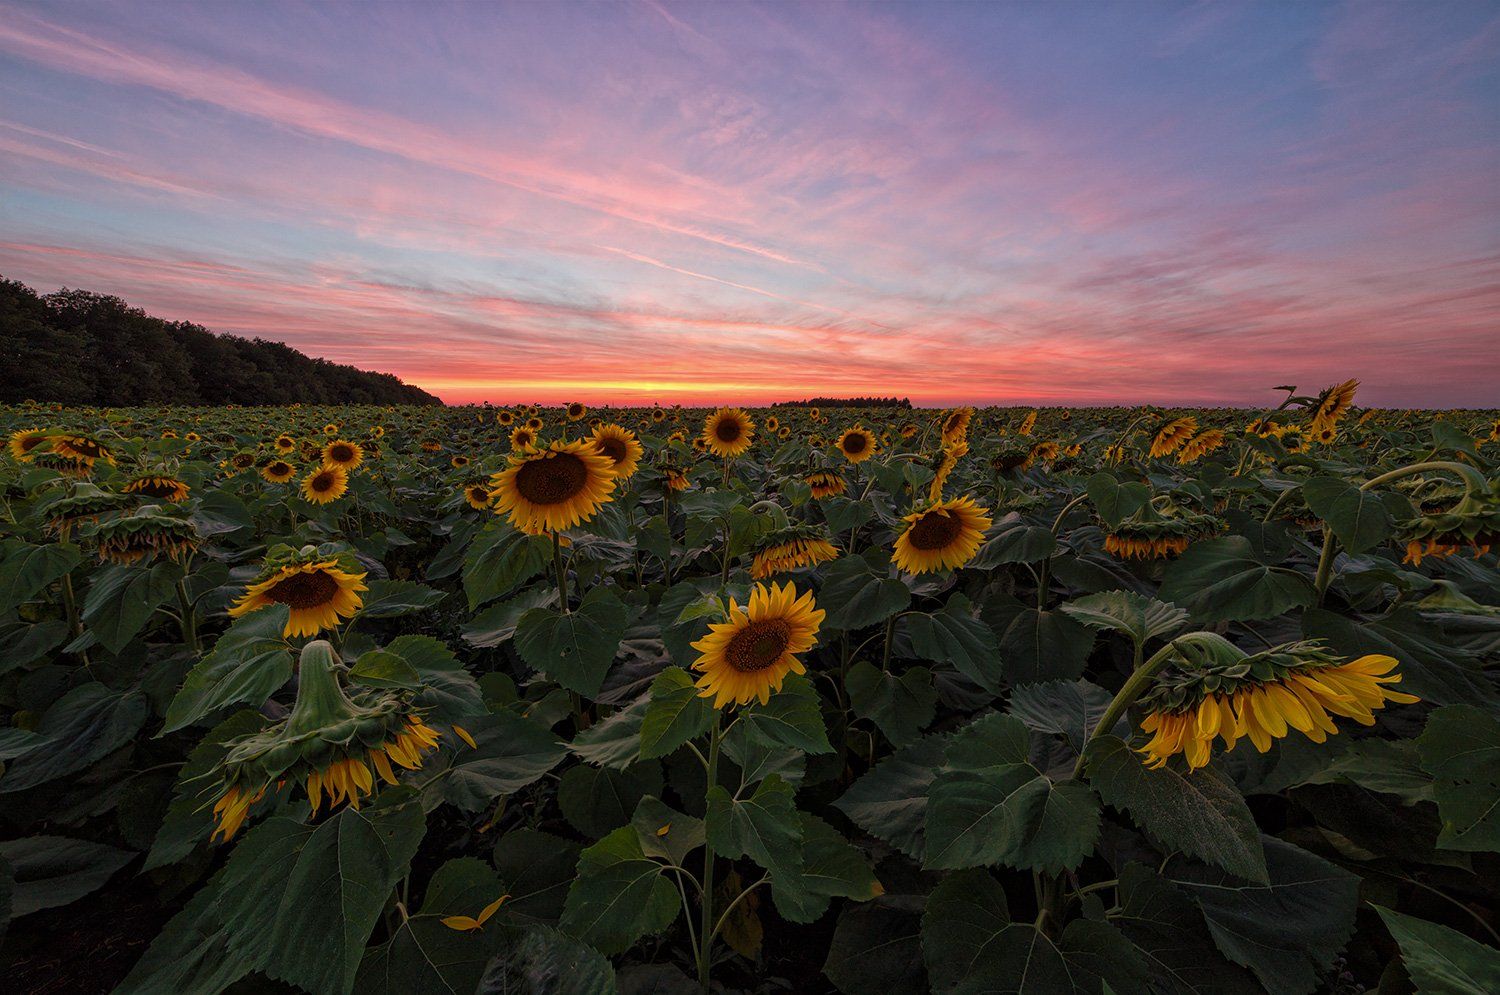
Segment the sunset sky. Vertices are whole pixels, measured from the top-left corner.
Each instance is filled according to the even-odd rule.
[[[0,0],[0,274],[49,292],[64,285],[117,294],[159,316],[287,343],[310,354],[396,374],[451,401],[750,402],[823,394],[899,394],[919,403],[1275,403],[1274,386],[1362,379],[1361,403],[1406,406],[1500,406],[1500,3],[677,4],[651,1],[610,4],[9,4]]]

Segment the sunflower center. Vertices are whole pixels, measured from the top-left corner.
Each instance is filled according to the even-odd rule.
[[[742,427],[736,419],[725,418],[718,421],[714,429],[715,436],[720,442],[731,443],[738,441],[742,435]]]
[[[753,673],[766,669],[776,663],[783,655],[791,641],[791,629],[786,621],[779,619],[752,622],[733,637],[725,650],[725,658],[732,668],[741,673]]]
[[[618,464],[626,459],[627,451],[623,441],[617,438],[607,437],[596,440],[598,448],[614,462]]]
[[[582,491],[589,477],[588,467],[583,460],[573,453],[559,452],[547,458],[531,460],[521,466],[515,478],[515,484],[519,494],[534,505],[552,505],[567,501]]]
[[[266,596],[277,603],[286,604],[295,610],[326,605],[339,590],[338,580],[322,570],[309,572],[299,572],[280,581],[266,591]]]
[[[929,511],[913,524],[908,534],[908,541],[915,548],[921,550],[934,550],[945,549],[956,540],[963,530],[963,521],[943,510]]]
[[[324,471],[317,474],[313,479],[311,483],[311,489],[315,492],[321,493],[331,491],[335,485],[335,475],[329,471]]]
[[[851,453],[859,453],[864,451],[867,447],[867,440],[862,434],[851,434],[845,438],[844,443],[845,451]]]
[[[341,462],[349,462],[355,457],[352,448],[345,445],[334,445],[330,450],[330,456],[334,461]]]
[[[282,461],[277,461],[270,464],[268,471],[275,476],[282,476],[292,472],[292,467],[288,464]]]

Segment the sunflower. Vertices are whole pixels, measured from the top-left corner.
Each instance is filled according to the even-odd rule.
[[[463,487],[463,494],[468,505],[475,510],[483,510],[488,508],[492,499],[489,488],[482,482],[471,482]]]
[[[780,440],[787,440],[792,434],[790,426],[781,426],[776,432],[777,438]]]
[[[509,441],[513,451],[524,451],[532,449],[537,441],[535,433],[530,429],[524,426],[516,427],[510,434]]]
[[[200,545],[202,539],[191,521],[168,513],[156,505],[143,505],[132,513],[100,522],[94,529],[97,552],[101,560],[120,565],[133,565],[159,555],[178,562],[185,562]]]
[[[570,442],[556,441],[547,449],[512,457],[513,465],[490,478],[496,498],[495,512],[508,515],[512,524],[524,530],[558,532],[592,518],[603,504],[609,502],[616,485],[614,464],[590,442],[578,440]]]
[[[65,458],[91,466],[100,459],[112,464],[114,460],[112,454],[103,444],[88,436],[63,434],[53,437],[51,447],[53,452]]]
[[[278,452],[285,454],[291,452],[296,449],[296,440],[288,434],[281,434],[274,441],[274,446]]]
[[[863,427],[857,426],[845,431],[836,442],[836,446],[849,462],[857,464],[869,459],[875,453],[876,443],[874,435]]]
[[[50,430],[36,428],[16,431],[10,435],[7,445],[10,453],[14,459],[20,462],[31,462],[39,453],[46,452],[50,448],[48,444],[53,434]]]
[[[260,469],[260,476],[269,483],[279,484],[286,483],[296,475],[296,469],[294,465],[284,459],[277,459],[269,462]]]
[[[823,499],[844,494],[848,486],[843,477],[835,473],[823,472],[817,472],[806,476],[805,481],[810,488],[813,497],[817,499]]]
[[[450,466],[456,469],[461,469],[466,467],[470,464],[471,460],[468,456],[462,455],[455,455],[450,458]]]
[[[1190,464],[1222,446],[1225,440],[1223,431],[1219,429],[1207,429],[1197,434],[1182,447],[1178,454],[1178,463],[1183,464]]]
[[[969,428],[975,413],[973,407],[960,407],[947,412],[943,417],[940,430],[942,447],[947,448],[960,441],[966,439]],[[903,431],[903,437],[910,438]]]
[[[1406,542],[1406,554],[1403,562],[1420,566],[1424,557],[1447,557],[1468,549],[1477,558],[1500,545],[1500,481],[1485,491],[1478,488],[1466,489],[1461,499],[1449,509],[1440,513],[1425,514],[1400,526],[1400,538]]]
[[[812,649],[826,612],[817,608],[811,590],[798,597],[794,584],[753,585],[747,607],[743,608],[731,598],[727,622],[710,624],[710,633],[690,645],[701,654],[691,667],[704,675],[696,681],[700,697],[713,698],[714,708],[722,708],[732,702],[742,706],[756,699],[766,705],[772,691],[779,691],[788,672],[805,673],[805,667],[796,655]]]
[[[662,409],[658,407],[653,410],[651,414],[651,420],[655,423],[661,423],[666,419],[667,413]]]
[[[617,424],[606,424],[594,429],[591,439],[596,449],[612,461],[617,479],[622,481],[630,478],[636,471],[644,449],[633,432]]]
[[[813,527],[795,526],[773,532],[759,543],[753,557],[750,574],[753,579],[761,580],[783,573],[836,559],[840,554],[839,549]]]
[[[327,436],[336,436],[340,430],[340,426],[336,424],[330,423],[324,426],[322,432]]]
[[[578,421],[584,418],[588,412],[587,406],[578,402],[574,402],[567,405],[566,410],[566,415],[569,421]]]
[[[930,485],[928,499],[930,503],[942,500],[942,493],[948,478],[960,458],[968,453],[968,442],[959,438],[953,445],[942,449],[934,473],[933,479]]]
[[[1170,455],[1186,444],[1198,430],[1196,419],[1190,416],[1169,419],[1159,427],[1153,437],[1149,452],[1151,458],[1158,458]]]
[[[312,636],[325,629],[336,628],[341,618],[352,617],[364,603],[360,594],[367,589],[364,572],[354,572],[355,561],[350,557],[321,558],[311,555],[298,554],[284,565],[268,567],[228,611],[235,618],[275,604],[288,604],[289,616],[284,631],[285,636]]]
[[[705,448],[714,455],[723,458],[735,458],[747,452],[753,441],[755,425],[747,412],[740,408],[721,407],[707,417],[700,437]]]
[[[1032,409],[1025,417],[1017,430],[1017,434],[1023,436],[1029,436],[1034,428],[1038,417],[1038,412]]]
[[[1355,393],[1360,384],[1355,378],[1326,389],[1321,395],[1313,410],[1311,425],[1315,432],[1336,427],[1337,423],[1348,411],[1352,405]]]
[[[148,497],[173,503],[181,502],[188,497],[190,489],[186,483],[172,476],[161,476],[149,475],[137,477],[124,485],[121,489],[123,493],[133,493]]]
[[[1401,682],[1395,658],[1375,653],[1342,663],[1315,642],[1291,644],[1248,657],[1231,646],[1220,661],[1203,662],[1183,673],[1164,673],[1160,685],[1143,699],[1147,711],[1140,728],[1153,736],[1140,750],[1148,767],[1159,768],[1181,752],[1191,770],[1208,764],[1214,739],[1222,739],[1225,751],[1233,750],[1241,738],[1249,738],[1258,752],[1266,753],[1273,741],[1297,730],[1318,744],[1338,732],[1333,716],[1345,717],[1367,726],[1375,724],[1374,712],[1389,703],[1415,703],[1419,698],[1386,687]]]
[[[663,470],[665,485],[668,491],[675,492],[685,491],[690,488],[691,483],[683,471],[675,467],[668,467]]]
[[[764,426],[767,431],[774,432],[778,431],[780,427],[779,419],[775,415],[765,418]]]
[[[988,510],[976,504],[972,498],[962,497],[934,503],[905,517],[907,527],[896,540],[892,559],[899,569],[914,574],[958,568],[971,559],[979,549],[984,533],[992,524]]]
[[[346,470],[339,466],[322,466],[304,478],[301,488],[302,496],[311,503],[322,505],[329,504],[339,499],[348,491],[348,475]]]
[[[322,466],[327,467],[337,467],[347,471],[351,471],[360,465],[364,458],[364,450],[358,443],[340,439],[327,444],[322,450]]]
[[[495,419],[496,423],[502,426],[509,426],[513,424],[515,420],[513,413],[508,410],[501,410],[496,414]]]
[[[544,421],[540,417],[532,416],[525,422],[525,427],[529,429],[534,433],[540,432],[544,426]]]

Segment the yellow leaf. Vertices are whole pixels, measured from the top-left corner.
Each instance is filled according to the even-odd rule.
[[[669,822],[656,831],[656,836],[661,837],[667,835],[671,827],[671,823]]]
[[[452,727],[453,732],[468,745],[471,749],[477,749],[477,744],[469,732],[461,726],[454,724]]]

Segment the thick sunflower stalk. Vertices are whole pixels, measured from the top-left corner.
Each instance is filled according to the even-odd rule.
[[[1140,728],[1153,736],[1140,750],[1150,768],[1159,768],[1181,753],[1192,770],[1208,764],[1215,739],[1221,740],[1225,751],[1233,750],[1241,739],[1249,739],[1258,752],[1267,752],[1273,741],[1298,731],[1319,744],[1338,732],[1334,717],[1344,717],[1366,726],[1375,724],[1374,713],[1389,703],[1415,703],[1419,698],[1393,689],[1401,680],[1394,657],[1367,655],[1345,662],[1317,641],[1294,642],[1249,655],[1221,638],[1197,632],[1191,640],[1179,640],[1148,691],[1137,700],[1147,713]]]
[[[228,741],[223,759],[209,776],[203,794],[212,799],[215,828],[211,838],[231,839],[247,821],[253,805],[288,782],[302,785],[315,816],[326,804],[329,811],[345,805],[356,810],[378,791],[379,783],[398,784],[397,768],[416,770],[439,744],[440,732],[427,725],[410,702],[410,693],[393,691],[362,692],[357,702],[345,693],[336,674],[337,658],[331,645],[321,640],[308,643],[300,653],[298,695],[290,717],[273,727]],[[468,737],[455,727],[456,736]]]

